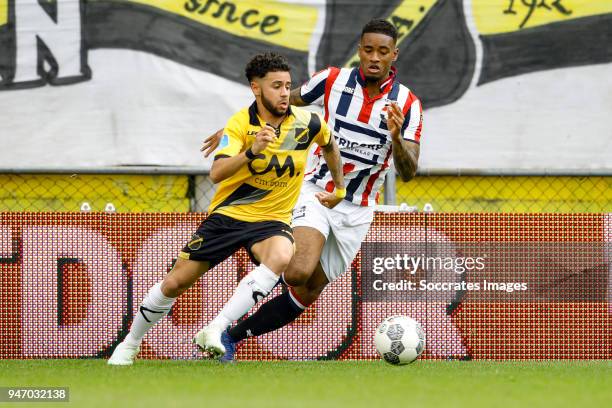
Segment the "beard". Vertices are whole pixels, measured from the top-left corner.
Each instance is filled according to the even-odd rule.
[[[277,117],[281,117],[285,115],[287,111],[287,109],[282,110],[274,106],[271,101],[266,98],[262,89],[261,94],[261,100],[263,105],[273,116]]]
[[[384,77],[382,76],[377,76],[379,77],[371,76],[365,76],[365,79],[366,83],[376,83],[382,79]]]
[[[377,83],[386,79],[389,75],[390,71],[389,70],[383,71],[385,70],[381,70],[379,74],[380,75],[365,75],[364,73],[364,76],[366,83]],[[365,72],[365,69],[362,70]]]

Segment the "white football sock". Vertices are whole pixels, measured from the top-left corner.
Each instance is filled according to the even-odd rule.
[[[213,320],[210,324],[219,327],[222,331],[226,328],[233,322],[238,320],[244,315],[260,300],[267,296],[277,283],[279,278],[274,272],[264,265],[260,264],[242,279],[239,283],[234,293],[218,315]]]
[[[151,288],[140,305],[138,312],[134,317],[130,331],[125,340],[128,344],[136,345],[140,344],[145,333],[162,318],[167,315],[176,299],[167,297],[161,292],[161,281]]]

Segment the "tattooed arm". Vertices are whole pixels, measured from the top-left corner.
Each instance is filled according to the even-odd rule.
[[[401,135],[401,128],[405,119],[399,107],[396,103],[392,103],[389,107],[388,127],[392,137],[392,144],[394,163],[402,181],[410,181],[416,174],[420,149],[419,145],[403,139]]]

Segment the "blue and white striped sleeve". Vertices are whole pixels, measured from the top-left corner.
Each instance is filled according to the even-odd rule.
[[[317,104],[322,105],[325,92],[326,81],[329,75],[331,68],[327,68],[314,74],[311,78],[302,85],[301,90],[301,94],[302,100],[308,104]]]

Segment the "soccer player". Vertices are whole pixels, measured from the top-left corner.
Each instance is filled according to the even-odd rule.
[[[322,192],[316,196],[322,205],[332,208],[340,202],[346,193],[343,182],[341,160],[336,142],[330,135],[330,131],[320,115],[289,105],[291,82],[288,63],[285,58],[273,53],[256,55],[247,65],[245,72],[256,100],[251,106],[240,111],[229,120],[210,173],[212,181],[220,184],[210,205],[208,218],[204,220],[180,254],[173,269],[162,281],[151,288],[142,303],[125,340],[117,346],[108,362],[111,365],[130,365],[138,353],[143,336],[157,322],[169,312],[176,298],[194,284],[200,276],[230,256],[241,247],[245,247],[256,267],[240,281],[234,293],[219,317],[229,322],[239,319],[273,288],[293,256],[294,240],[290,226],[291,212],[297,200],[310,147],[315,143],[319,146],[328,166],[332,169],[335,192]]]
[[[315,199],[316,194],[334,189],[330,167],[321,160],[321,150],[316,150],[318,161],[313,171],[307,174],[292,220],[296,250],[295,254],[283,276],[290,290],[265,303],[250,317],[222,333],[221,338],[212,345],[220,353],[225,353],[220,361],[233,361],[237,342],[249,336],[257,336],[280,328],[294,320],[316,300],[326,285],[343,274],[356,255],[373,219],[374,208],[392,156],[401,179],[407,181],[414,177],[417,169],[422,123],[422,109],[420,101],[409,89],[398,82],[396,70],[392,65],[398,56],[396,27],[384,20],[373,19],[363,27],[358,50],[360,65],[355,68],[341,68],[331,67],[317,73],[301,87],[291,91],[291,103],[299,106],[318,103],[323,105],[325,117],[337,141],[344,164],[343,171],[348,190],[345,199],[333,209],[327,208]],[[221,131],[206,139],[201,150],[208,154],[215,148]]]

